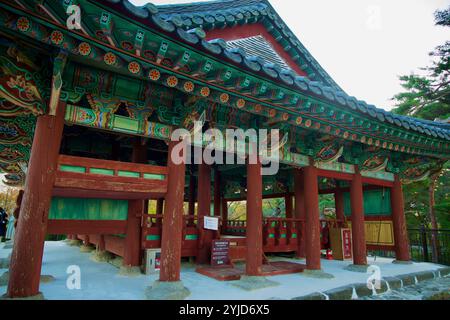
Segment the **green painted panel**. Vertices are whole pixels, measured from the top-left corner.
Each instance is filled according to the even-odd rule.
[[[65,165],[61,165],[59,170],[65,172],[71,172],[82,173],[86,173],[86,169],[85,167],[77,166]]]
[[[146,239],[149,241],[154,241],[159,240],[161,239],[159,235],[148,235]]]
[[[67,198],[54,197],[52,200],[49,215],[49,219],[70,220],[127,220],[128,210],[128,201],[124,200],[96,199],[89,199]]]
[[[369,216],[373,216],[382,215],[387,216],[391,215],[390,193],[389,189],[385,188],[387,189],[371,190],[364,191],[364,211],[365,215]],[[352,215],[351,214],[350,195],[349,191],[344,194],[344,211],[346,216]]]
[[[269,234],[269,238],[275,238],[275,235],[273,234]]]
[[[157,180],[165,180],[165,175],[151,174],[146,174],[148,173],[144,174],[144,179]]]
[[[113,130],[129,132],[134,133],[139,133],[139,120],[132,119],[125,117],[116,115],[114,116],[113,125]]]
[[[118,76],[116,77],[115,90],[116,90],[115,94],[121,96],[126,97],[131,99],[135,99],[140,96],[141,92],[140,86],[141,88],[141,81],[127,77]]]
[[[129,177],[138,178],[140,177],[140,173],[139,172],[125,171],[120,170],[119,172],[118,170],[118,176],[125,177]]]
[[[91,168],[90,171],[90,173],[94,174],[105,175],[113,176],[114,174],[114,170],[108,169],[95,168]]]
[[[198,240],[198,236],[196,235],[186,235],[185,238],[185,240]]]
[[[297,238],[297,234],[293,233],[291,236],[292,240],[293,239]]]

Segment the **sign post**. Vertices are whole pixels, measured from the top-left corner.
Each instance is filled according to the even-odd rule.
[[[211,261],[211,265],[214,267],[231,267],[231,261],[229,255],[230,242],[229,240],[225,240],[221,239],[223,240],[213,240],[212,243]]]

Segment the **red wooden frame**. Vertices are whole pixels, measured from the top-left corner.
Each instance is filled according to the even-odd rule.
[[[53,196],[93,198],[120,199],[147,199],[163,197],[167,192],[167,180],[168,171],[167,167],[163,167],[133,163],[127,163],[115,161],[60,155],[58,159],[58,168],[53,192]],[[65,165],[78,166],[86,168],[86,173],[60,171],[61,165]],[[114,172],[112,176],[90,173],[91,168],[97,168],[111,170]],[[118,176],[119,170],[135,172],[139,173],[140,178]],[[144,174],[151,174],[164,175],[164,180],[143,179]]]
[[[127,221],[103,220],[59,220],[49,219],[47,225],[47,234],[59,235],[70,234],[122,234],[126,233],[126,229]]]

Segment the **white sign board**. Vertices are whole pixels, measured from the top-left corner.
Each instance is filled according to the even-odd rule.
[[[217,231],[218,229],[219,223],[219,219],[215,217],[212,217],[204,216],[204,229],[213,230]]]

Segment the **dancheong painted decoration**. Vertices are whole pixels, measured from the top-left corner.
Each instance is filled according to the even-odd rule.
[[[160,280],[178,281],[181,257],[195,257],[199,264],[209,263],[212,240],[241,235],[229,248],[230,260],[247,260],[246,275],[262,275],[263,252],[296,252],[298,256],[306,256],[306,269],[320,269],[320,250],[324,245],[316,233],[325,228],[351,228],[354,264],[366,264],[366,248],[382,248],[396,252],[398,260],[409,260],[401,185],[426,178],[439,170],[450,157],[450,125],[396,115],[346,94],[331,78],[291,31],[267,0],[232,0],[161,6],[149,4],[138,7],[125,0],[0,0],[0,172],[4,173],[4,183],[25,189],[17,232],[23,235],[14,250],[20,250],[31,243],[33,247],[13,256],[8,295],[29,296],[38,293],[43,241],[46,234],[65,234],[123,257],[125,266],[139,266],[143,250],[162,247]],[[170,140],[172,135],[180,127],[197,134],[214,128],[224,133],[229,129],[279,129],[281,144],[270,147],[279,151],[279,170],[275,175],[261,176],[262,163],[212,164],[178,164],[168,156],[177,144]],[[262,198],[286,198],[285,218],[265,219],[260,211]],[[319,221],[318,193],[334,193],[336,200],[336,221]],[[245,200],[247,204],[247,221],[228,221],[228,202]],[[383,244],[363,234],[378,220],[383,221]],[[221,218],[218,231],[202,229],[204,216]],[[80,25],[73,28],[67,24],[74,5],[81,9]],[[147,202],[157,200],[157,210],[148,214]],[[250,142],[235,152],[251,150]],[[31,270],[29,276],[21,277],[21,270]],[[194,122],[199,120],[202,125],[196,133]],[[183,202],[189,203],[186,214],[182,212]],[[344,206],[352,212],[344,214]],[[181,249],[175,243],[181,239]]]

